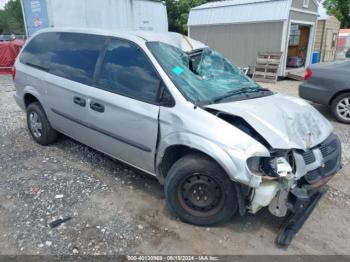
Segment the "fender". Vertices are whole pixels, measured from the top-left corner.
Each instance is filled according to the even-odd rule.
[[[25,86],[25,88],[23,90],[23,101],[25,96],[25,95],[30,94],[34,96],[38,99],[41,104],[42,104],[42,98],[40,94],[36,89],[37,88],[35,88],[31,86]]]
[[[249,171],[246,165],[246,159],[250,156],[246,156],[246,154],[237,150],[229,149],[227,151],[215,143],[202,137],[192,133],[184,132],[174,132],[163,138],[161,140],[158,147],[156,159],[156,168],[160,165],[164,156],[166,149],[172,146],[181,145],[189,147],[197,150],[204,153],[212,158],[222,167],[232,180],[253,187],[257,187],[261,182],[261,177],[253,174]],[[157,172],[157,176],[160,176],[159,172]]]
[[[43,108],[47,115],[48,115],[47,112],[49,112],[49,107],[48,109],[46,105],[43,101],[46,99],[43,99],[39,92],[38,93],[37,89],[31,86],[26,86],[23,90],[23,102],[24,100],[25,95],[30,94],[37,98],[37,99]]]

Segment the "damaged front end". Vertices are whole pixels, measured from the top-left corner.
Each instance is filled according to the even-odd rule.
[[[260,86],[246,76],[219,53],[209,48],[199,49],[186,53],[179,49],[159,42],[149,42],[147,45],[177,88],[191,105],[183,104],[192,109],[183,113],[179,110],[167,116],[167,123],[176,123],[181,127],[175,132],[171,129],[162,133],[169,134],[161,143],[159,152],[163,152],[167,146],[174,144],[189,145],[199,151],[209,155],[224,169],[236,187],[239,210],[241,216],[247,211],[254,213],[265,207],[276,217],[290,217],[277,241],[279,245],[285,246],[289,244],[293,236],[311,212],[320,198],[319,190],[340,169],[341,155],[341,147],[338,137],[332,133],[333,127],[317,110],[301,99],[274,93]],[[194,113],[193,118],[188,112]],[[164,117],[162,110],[160,117]]]
[[[248,209],[251,213],[255,213],[264,207],[268,207],[269,212],[278,217],[287,217],[286,221],[283,226],[276,240],[277,245],[285,247],[289,245],[293,237],[305,222],[320,199],[322,195],[321,189],[337,172],[341,167],[341,145],[339,139],[335,134],[331,134],[326,140],[319,145],[305,151],[301,150],[271,150],[271,157],[257,158],[258,157],[249,158],[247,164],[251,171],[262,175],[262,183],[258,188],[254,189],[251,195]]]

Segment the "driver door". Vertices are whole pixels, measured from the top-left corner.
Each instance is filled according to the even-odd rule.
[[[160,84],[160,79],[153,66],[141,49],[133,43],[126,40],[111,38],[107,46],[105,53],[100,62],[100,68],[97,74],[94,86],[90,94],[89,113],[90,125],[94,133],[94,141],[92,141],[94,147],[114,157],[146,171],[154,174],[154,161],[158,132],[158,116],[159,112],[158,97],[158,91]]]

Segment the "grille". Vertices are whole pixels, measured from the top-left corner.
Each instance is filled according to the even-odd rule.
[[[308,165],[314,162],[316,161],[314,160],[316,160],[314,155],[312,151],[311,150],[304,152],[302,155],[306,165]]]
[[[337,144],[336,140],[334,140],[329,143],[325,145],[321,145],[320,149],[323,156],[324,157],[325,157],[333,153],[337,148]]]
[[[341,151],[341,147],[340,142],[336,135],[332,135],[318,147],[323,157],[324,165],[314,170],[308,172],[304,177],[306,181],[310,184],[314,183],[326,176],[334,175],[340,167]],[[312,152],[308,151],[303,154],[304,162],[309,164],[312,158],[315,162],[315,157]]]
[[[316,182],[321,179],[320,172],[320,168],[313,170],[308,172],[305,177],[306,181],[311,184]]]
[[[338,160],[337,158],[329,160],[325,163],[324,167],[320,167],[314,170],[308,172],[305,177],[306,181],[311,184],[314,183],[323,177],[329,175],[330,172],[336,168]]]

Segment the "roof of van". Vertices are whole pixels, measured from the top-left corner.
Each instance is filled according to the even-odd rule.
[[[172,32],[157,32],[147,31],[115,30],[111,31],[107,30],[90,28],[48,28],[46,29],[42,29],[37,33],[50,32],[74,32],[79,33],[94,34],[110,36],[121,37],[134,36],[142,39],[145,41],[156,41],[163,42],[181,49],[186,52],[206,47],[207,46],[200,42],[178,33]]]

